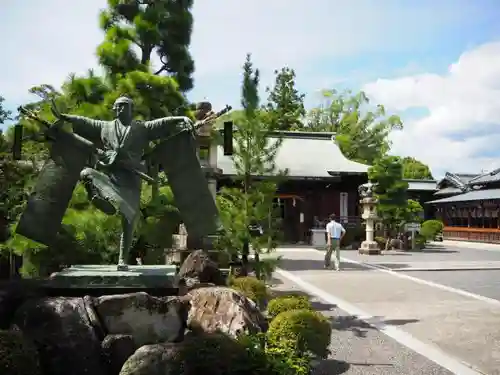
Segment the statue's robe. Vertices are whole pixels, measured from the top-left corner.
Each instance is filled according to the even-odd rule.
[[[128,126],[124,126],[118,118],[112,121],[105,121],[90,119],[86,117],[67,115],[65,119],[73,125],[73,132],[102,147],[105,152],[97,158],[95,167],[86,168],[82,173],[90,181],[101,196],[106,198],[114,207],[118,211],[131,223],[137,218],[140,207],[140,199],[142,179],[135,171],[146,173],[147,169],[143,161],[143,153],[151,141],[167,137],[180,129],[173,124],[181,124],[183,117],[170,117],[149,121],[134,121]]]

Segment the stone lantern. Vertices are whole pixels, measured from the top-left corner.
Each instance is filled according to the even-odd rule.
[[[361,185],[358,190],[361,197],[360,203],[362,207],[362,218],[366,223],[366,239],[361,244],[359,251],[360,254],[379,255],[381,251],[378,245],[374,240],[374,232],[375,222],[379,219],[377,215],[377,206],[378,200],[374,197],[373,190],[375,185],[370,182],[369,183]]]

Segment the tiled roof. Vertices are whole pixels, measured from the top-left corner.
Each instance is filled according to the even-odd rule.
[[[462,173],[454,173],[459,179],[465,183],[468,183],[470,180],[479,176],[478,174]],[[451,183],[444,178],[440,180],[437,183],[438,188],[443,184],[451,185]]]
[[[449,203],[455,202],[474,201],[481,200],[500,199],[500,189],[484,189],[480,190],[475,190],[460,194],[432,201],[426,202],[426,204]]]
[[[276,163],[279,169],[288,169],[288,177],[318,178],[331,177],[329,172],[336,173],[366,174],[369,166],[349,160],[343,155],[338,146],[334,141],[334,133],[289,132],[288,132],[282,132],[283,142],[276,156]],[[231,157],[224,155],[222,146],[218,146],[217,167],[221,169],[224,175],[235,175],[236,173]],[[277,137],[270,137],[271,142]]]
[[[469,186],[470,185],[479,185],[500,182],[500,173],[498,173],[498,170],[496,170],[491,172],[496,174],[493,174],[479,175],[468,181]]]
[[[459,189],[454,187],[446,187],[437,191],[436,191],[434,195],[438,196],[439,195],[453,195],[462,193],[463,192]]]

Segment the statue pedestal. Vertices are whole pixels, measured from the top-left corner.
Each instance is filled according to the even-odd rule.
[[[172,286],[176,271],[175,265],[129,265],[127,270],[117,270],[117,265],[75,265],[58,272],[51,275],[49,286],[56,295],[56,289],[59,296],[80,296],[89,295],[93,296],[104,295],[130,293],[143,291],[152,295],[161,296],[177,295],[177,290]]]
[[[357,251],[361,254],[370,255],[380,255],[381,251],[379,247],[377,242],[374,241],[374,229],[375,223],[378,218],[376,210],[377,199],[373,197],[364,197],[360,202],[363,208],[362,218],[366,221],[366,239],[362,242],[360,247]]]
[[[373,241],[366,241],[366,240],[361,243],[360,249],[359,247],[358,251],[360,254],[371,255],[380,255],[381,251],[379,247],[377,242]]]

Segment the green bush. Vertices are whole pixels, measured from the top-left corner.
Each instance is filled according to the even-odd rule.
[[[311,304],[306,296],[292,296],[288,295],[288,296],[279,297],[271,300],[267,307],[268,315],[270,319],[273,319],[281,313],[286,311],[297,310],[312,310]]]
[[[252,374],[260,374],[264,375],[267,365],[265,353],[257,347],[243,344],[236,340],[222,333],[205,333],[198,335],[189,335],[180,346],[178,353],[169,361],[169,373],[181,375],[200,374],[237,375]],[[123,373],[127,363],[126,363],[122,369]]]
[[[230,280],[230,286],[244,294],[248,298],[255,302],[261,309],[266,306],[269,294],[267,287],[264,281],[259,280],[254,277],[247,276],[245,277],[240,277],[234,278]]]
[[[330,343],[331,335],[331,326],[327,318],[318,312],[304,309],[287,311],[281,313],[271,321],[267,334],[267,341],[269,348],[282,348],[286,344],[288,349],[293,348],[296,355],[300,357],[309,355],[324,358],[329,354],[328,347]]]
[[[385,238],[381,236],[376,236],[374,239],[375,243],[376,241],[380,249],[384,250],[386,246],[386,238]]]
[[[420,235],[424,237],[427,241],[434,240],[434,239],[438,233],[442,231],[444,226],[442,222],[439,220],[428,220],[426,221],[425,221],[421,224]]]
[[[24,337],[21,332],[14,331],[0,330],[0,374],[5,375],[37,375],[41,374],[38,358],[38,353],[35,346]]]

